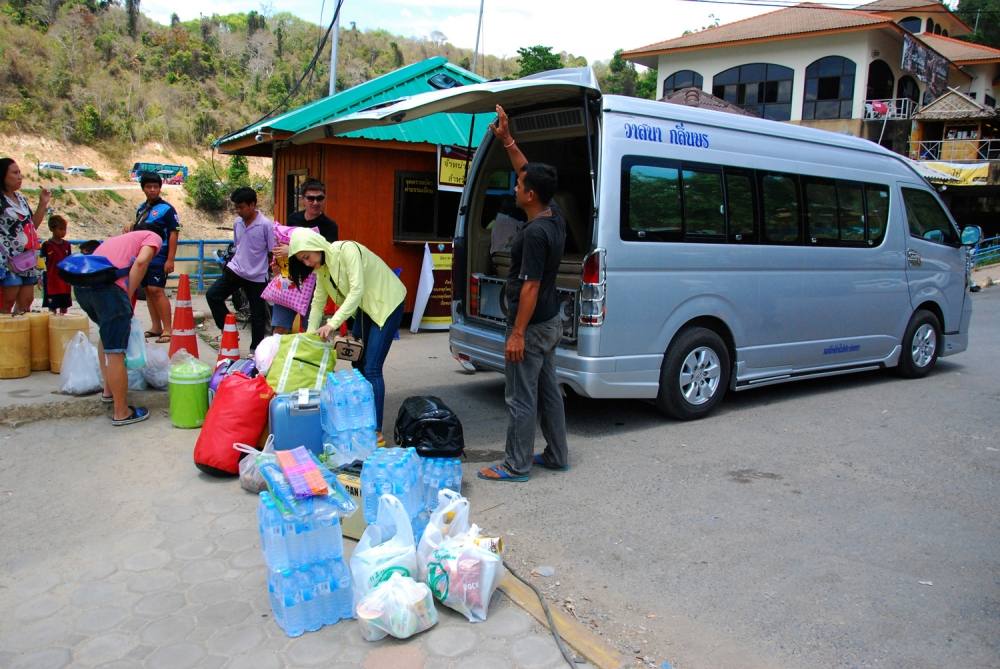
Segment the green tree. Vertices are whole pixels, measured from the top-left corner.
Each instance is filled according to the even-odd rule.
[[[183,186],[190,204],[200,209],[211,212],[222,211],[226,205],[227,190],[225,185],[217,178],[214,167],[208,161],[201,161],[185,181]]]
[[[134,39],[137,32],[138,18],[140,14],[139,6],[140,4],[140,0],[126,0],[127,24],[129,36]]]
[[[974,28],[975,32],[962,38],[966,40],[996,48],[1000,48],[1000,10],[1000,0],[962,0],[955,13],[970,26]]]
[[[608,74],[606,79],[602,84],[602,89],[609,93],[630,96],[635,96],[637,75],[633,64],[622,57],[623,49],[618,49],[614,53],[608,67]]]
[[[250,176],[248,162],[245,156],[234,155],[230,157],[226,178],[228,186],[232,189],[242,186],[250,185]]]
[[[519,47],[518,52],[520,68],[516,76],[518,78],[545,71],[556,69],[561,69],[563,66],[559,55],[552,52],[552,47],[538,45],[520,48]]]
[[[657,70],[650,68],[638,76],[635,87],[635,96],[640,98],[658,100],[657,89]]]

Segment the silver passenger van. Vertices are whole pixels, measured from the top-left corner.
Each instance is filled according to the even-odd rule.
[[[979,240],[977,227],[960,232],[931,186],[902,157],[866,140],[777,122],[601,93],[588,70],[566,70],[511,82],[486,83],[420,95],[334,123],[329,130],[335,133],[381,124],[404,122],[438,112],[491,112],[500,103],[510,116],[513,136],[529,160],[550,163],[559,171],[559,188],[554,199],[567,220],[568,235],[558,283],[563,299],[564,337],[557,351],[558,380],[581,395],[597,398],[649,398],[673,418],[690,419],[707,415],[727,392],[782,382],[893,366],[907,378],[927,375],[939,357],[965,351],[971,314],[965,247]],[[452,352],[468,369],[504,369],[504,285],[510,260],[496,234],[505,195],[512,193],[513,176],[504,149],[488,132],[470,167],[457,221],[454,246]]]

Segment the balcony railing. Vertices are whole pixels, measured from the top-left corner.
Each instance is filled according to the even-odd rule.
[[[880,121],[885,120],[906,120],[911,118],[917,109],[917,103],[909,98],[890,98],[888,99],[871,99],[865,101],[864,120]]]
[[[968,161],[1000,160],[1000,139],[958,139],[954,140],[914,141],[909,142],[909,158],[916,160],[936,160],[957,162]]]

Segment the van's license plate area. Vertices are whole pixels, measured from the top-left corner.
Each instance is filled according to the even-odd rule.
[[[477,274],[479,289],[479,312],[477,318],[504,326],[506,325],[506,300],[504,294],[506,280],[501,278],[481,274]],[[575,343],[577,339],[578,315],[578,291],[562,288],[557,288],[560,301],[560,310],[563,326],[563,335],[561,343]]]

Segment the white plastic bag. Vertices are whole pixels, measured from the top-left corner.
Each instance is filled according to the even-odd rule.
[[[467,533],[470,529],[469,520],[469,501],[460,494],[447,488],[438,491],[438,503],[435,511],[431,515],[417,548],[417,563],[419,579],[425,582],[427,577],[427,566],[434,551],[438,548],[445,538],[457,536]]]
[[[143,374],[143,369],[127,369],[128,387],[129,390],[138,391],[147,390],[147,384]]]
[[[410,520],[403,505],[395,496],[387,494],[380,497],[376,522],[366,528],[350,560],[355,604],[375,587],[387,580],[394,573],[413,578],[416,574],[416,554],[414,538]]]
[[[432,556],[428,565],[427,583],[435,597],[446,606],[462,614],[471,622],[481,622],[486,620],[491,597],[505,574],[501,556],[476,543],[479,538],[477,526],[473,525],[467,534],[446,538]]]
[[[60,372],[61,392],[74,395],[85,395],[101,390],[103,386],[98,359],[98,351],[83,332],[77,332],[71,341],[67,344]]]
[[[279,349],[281,339],[281,335],[272,335],[262,339],[255,350],[254,358],[256,367],[260,374],[266,375]]]
[[[130,330],[127,347],[125,354],[125,360],[126,368],[130,370],[135,370],[142,369],[146,364],[146,346],[144,336],[143,328],[138,319],[134,318],[131,321]]]
[[[167,348],[162,346],[148,346],[146,352],[146,364],[142,371],[143,376],[150,387],[160,390],[165,390],[168,386],[168,382],[170,363]]]
[[[387,581],[380,584],[359,601],[357,608],[357,617],[363,638],[369,641],[378,641],[389,634],[398,639],[406,639],[435,625],[439,621],[431,592],[427,586],[394,572]]]
[[[239,479],[242,489],[255,494],[267,489],[267,484],[260,472],[259,465],[267,459],[276,460],[274,453],[274,434],[268,436],[262,451],[258,451],[254,446],[240,443],[234,443],[232,448],[245,454],[239,462]]]

